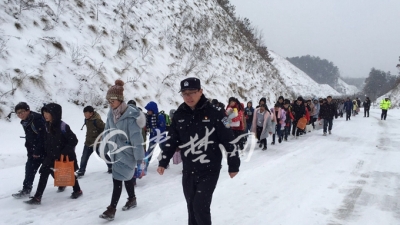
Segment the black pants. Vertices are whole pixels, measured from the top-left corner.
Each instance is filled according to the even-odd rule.
[[[324,133],[327,133],[327,128],[330,132],[332,130],[333,124],[333,119],[324,119],[323,130]]]
[[[364,106],[364,117],[369,117],[369,113],[370,109],[369,108],[365,108]]]
[[[84,147],[81,159],[79,172],[83,173],[84,174],[86,170],[87,165],[89,158],[93,152],[94,151],[93,146],[89,147],[89,146],[84,145]],[[108,154],[104,154],[105,157],[107,161],[106,164],[107,164],[108,168],[112,168],[112,164],[107,162],[111,162],[111,159]],[[99,146],[97,146],[96,151],[96,153],[100,156],[101,156],[99,152]]]
[[[267,143],[265,138],[261,140],[260,139],[263,128],[264,127],[258,127],[257,125],[256,134],[257,139],[261,142],[259,143],[265,147],[267,146]]]
[[[298,120],[294,120],[292,124],[292,135],[294,136],[296,132],[297,129],[298,131],[297,126]]]
[[[383,119],[386,120],[387,115],[387,111],[389,110],[382,109],[381,120]]]
[[[315,123],[317,120],[317,118],[312,117],[310,123],[310,125],[311,123],[313,127],[315,130]]]
[[[238,143],[235,143],[237,147],[238,150],[243,150],[244,148],[244,142],[242,137],[241,139],[236,142]],[[243,131],[239,130],[233,130],[232,128],[233,134],[234,132],[235,139],[242,135],[243,133]]]
[[[28,159],[25,166],[25,177],[23,183],[23,190],[28,190],[29,192],[32,188],[33,182],[36,174],[39,168],[43,161],[43,157],[39,158],[33,158],[33,156],[28,156]]]
[[[34,196],[37,198],[41,199],[47,184],[48,179],[51,174],[54,178],[54,175],[53,168],[50,168],[50,166],[42,166],[42,168],[40,170],[40,178],[38,184],[37,190]],[[78,181],[75,175],[75,185],[73,186],[73,190],[74,192],[78,192],[81,190]]]
[[[116,208],[122,192],[122,181],[121,181],[114,179],[113,180],[113,190],[111,202],[110,206]],[[125,187],[129,198],[133,198],[135,197],[135,193],[134,184],[133,180],[127,180],[129,181],[124,181]]]
[[[183,190],[185,198],[187,203],[188,215],[188,225],[212,225],[210,208],[212,200],[213,193],[215,189],[217,182],[219,178],[220,171],[215,171],[203,173],[199,174],[185,171],[183,171],[182,182]]]
[[[346,121],[351,119],[351,110],[346,110]]]

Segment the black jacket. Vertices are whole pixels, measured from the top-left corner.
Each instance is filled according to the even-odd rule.
[[[46,134],[45,122],[43,118],[40,114],[31,111],[27,119],[22,121],[21,122],[22,125],[25,132],[25,146],[27,150],[27,153],[28,157],[33,157],[31,156],[35,155],[43,157],[45,153],[44,146],[44,142]]]
[[[371,101],[369,100],[365,100],[363,104],[363,107],[366,109],[370,109],[371,103]]]
[[[230,143],[235,137],[232,130],[226,127],[228,120],[224,112],[216,109],[211,104],[203,95],[194,110],[190,109],[185,103],[181,104],[175,113],[172,121],[165,146],[162,154],[162,158],[158,166],[166,168],[177,148],[179,148],[183,163],[183,170],[186,172],[201,173],[205,172],[218,171],[221,169],[222,153],[220,147],[221,144],[228,153],[227,160],[228,158],[229,172],[239,172],[240,159],[234,145]],[[206,127],[209,133],[207,140],[206,136]],[[203,138],[206,143],[202,142]]]
[[[296,103],[294,103],[292,107],[292,113],[294,117],[294,120],[297,121],[301,118],[305,116],[306,114],[306,112],[305,107],[303,103],[299,105]]]
[[[70,161],[75,160],[75,170],[78,169],[75,151],[75,147],[78,142],[76,135],[71,131],[70,127],[61,120],[62,114],[62,109],[60,105],[54,103],[50,103],[42,108],[42,115],[45,108],[51,114],[53,119],[52,123],[46,122],[46,127],[47,133],[45,141],[46,158],[43,163],[42,167],[48,167],[52,168],[54,165],[54,161],[60,159],[61,154],[68,155]]]
[[[333,119],[334,117],[337,118],[338,116],[336,107],[334,103],[328,104],[329,103],[324,103],[326,104],[321,105],[320,112],[320,118],[325,119]]]

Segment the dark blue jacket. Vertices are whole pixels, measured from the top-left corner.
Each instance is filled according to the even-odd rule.
[[[351,100],[349,100],[345,102],[344,105],[344,110],[347,111],[351,111],[353,108],[353,104]]]
[[[21,122],[25,132],[25,146],[27,150],[27,153],[28,157],[32,157],[33,155],[37,155],[42,157],[45,155],[44,144],[45,139],[46,135],[45,121],[43,117],[39,114],[31,111],[27,119],[22,121]]]
[[[150,139],[151,139],[157,136],[157,132],[156,129],[159,129],[161,135],[166,129],[166,123],[165,119],[163,115],[159,114],[158,106],[157,105],[155,102],[151,101],[145,107],[145,108],[147,111],[151,111],[154,113],[151,115],[146,115],[147,119],[147,127],[150,133]],[[161,136],[163,137],[167,136],[165,134]],[[154,142],[156,140],[150,140]]]

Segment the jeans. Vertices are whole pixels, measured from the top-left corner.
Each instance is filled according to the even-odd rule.
[[[28,159],[25,166],[25,178],[23,182],[23,190],[29,190],[29,192],[32,188],[33,182],[36,174],[43,161],[43,157],[37,158],[33,158],[33,156],[28,156]]]
[[[145,152],[145,156],[148,158],[145,158],[146,164],[145,170],[147,173],[147,169],[152,158],[154,148],[157,146],[157,142],[150,142],[149,145],[149,147],[146,153]],[[165,141],[161,143],[159,143],[161,151],[162,149],[163,151],[166,142]]]
[[[332,129],[333,123],[333,119],[324,119],[323,132],[326,133],[327,133],[327,127],[330,132]],[[329,124],[329,128],[328,126]]]
[[[80,167],[79,172],[84,174],[86,170],[87,164],[90,157],[93,152],[93,146],[89,147],[89,146],[84,145],[84,147],[81,159]],[[107,161],[110,162],[111,162],[111,159],[108,154],[104,154]],[[99,149],[98,145],[95,152],[100,156]],[[106,162],[109,169],[110,168],[112,167],[112,164]]]
[[[346,110],[346,121],[349,120],[350,120],[351,116],[351,110]]]
[[[275,134],[274,132],[272,139],[274,140],[271,142],[275,143],[275,135],[279,136],[278,137],[278,139],[282,140],[283,138],[283,136],[284,130],[281,130],[281,124],[277,124],[275,128]]]
[[[210,208],[212,200],[213,193],[216,187],[219,177],[220,171],[212,171],[202,172],[199,174],[186,171],[183,171],[182,182],[183,190],[185,198],[187,203],[188,217],[188,225],[212,225]]]
[[[250,132],[251,131],[252,121],[247,121],[246,124],[247,122],[246,127],[246,132]]]
[[[291,127],[291,122],[288,122],[285,127],[284,133],[284,137],[286,141],[289,135],[290,135]]]

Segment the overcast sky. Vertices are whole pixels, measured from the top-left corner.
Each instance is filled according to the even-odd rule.
[[[389,71],[393,74],[399,74],[396,66],[399,62],[400,50],[400,0],[230,0],[231,4],[236,5],[236,14],[250,19],[253,25],[263,30],[266,46],[284,57],[302,56],[307,54],[320,57],[331,61],[338,66],[343,77],[367,77],[371,67],[385,71]]]

